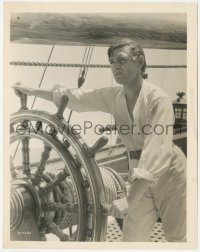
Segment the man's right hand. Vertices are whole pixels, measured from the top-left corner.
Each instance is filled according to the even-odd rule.
[[[27,87],[23,85],[19,82],[16,83],[12,86],[11,86],[16,92],[17,95],[17,91],[22,92],[20,93],[26,94],[30,96],[33,95],[33,88]]]

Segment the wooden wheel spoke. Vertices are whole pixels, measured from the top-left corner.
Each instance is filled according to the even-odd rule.
[[[72,239],[70,239],[70,236],[62,231],[53,221],[48,221],[46,225],[48,229],[60,239],[60,241],[72,241]]]
[[[57,191],[59,195],[63,201],[64,202],[68,204],[69,204],[69,200],[64,193],[59,187],[57,187]]]
[[[21,92],[16,90],[15,92],[17,96],[18,95],[20,97],[21,107],[20,109],[23,110],[27,110],[28,109],[27,106],[27,95],[23,93],[21,93]]]
[[[46,183],[50,183],[52,180],[48,175],[44,174],[42,174],[42,178]]]
[[[88,237],[92,237],[92,229],[88,228],[87,227],[86,234]]]
[[[70,143],[66,140],[68,139],[64,139],[63,143],[62,143],[64,147],[64,148],[68,149],[70,147]]]
[[[23,173],[26,174],[30,174],[30,153],[29,142],[30,138],[28,137],[26,137],[21,140],[22,144],[22,151],[23,167]]]
[[[69,233],[71,237],[73,234],[73,232],[72,227],[69,227]]]
[[[48,210],[57,211],[59,210],[71,212],[71,211],[75,211],[77,207],[77,204],[70,204],[54,203],[50,203],[48,207]]]
[[[45,190],[47,190],[49,192],[53,190],[57,186],[69,176],[69,174],[65,171],[67,170],[64,170],[58,174],[54,180],[53,180],[45,186]]]
[[[14,126],[11,124],[10,125],[10,133],[13,133],[15,130]]]
[[[24,120],[21,124],[21,126],[25,128],[26,129],[28,129],[30,121],[26,120]]]
[[[34,183],[39,185],[40,184],[42,180],[41,180],[43,173],[44,172],[47,161],[49,159],[51,150],[52,150],[52,147],[48,145],[45,144],[44,147],[44,149],[41,155],[41,159],[38,167],[32,179],[32,180]]]
[[[12,177],[15,177],[17,175],[15,166],[14,165],[12,157],[10,155],[10,172]]]
[[[55,125],[48,125],[48,134],[55,138],[57,137],[58,131],[54,126]]]
[[[36,121],[35,126],[36,133],[37,132],[42,130],[42,126],[43,126],[41,121]]]
[[[82,183],[83,187],[86,189],[90,187],[89,183],[87,179],[85,179]]]

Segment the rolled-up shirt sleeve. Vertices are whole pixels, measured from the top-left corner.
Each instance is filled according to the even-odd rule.
[[[55,85],[52,90],[53,96],[53,101],[57,107],[59,106],[61,97],[64,95],[68,96],[69,99],[67,107],[75,111],[80,112],[97,111],[101,111],[107,113],[112,113],[113,99],[113,93],[114,89],[112,87],[97,89],[91,90],[93,89],[85,89],[79,88],[71,89],[65,88],[60,85]]]
[[[142,132],[144,135],[144,144],[139,162],[137,168],[133,168],[132,180],[139,179],[137,178],[142,178],[153,182],[152,185],[155,185],[158,179],[164,172],[170,168],[171,159],[172,157],[173,135],[174,115],[173,110],[172,103],[168,97],[163,97],[158,103],[150,112],[149,117],[148,124],[142,126]]]

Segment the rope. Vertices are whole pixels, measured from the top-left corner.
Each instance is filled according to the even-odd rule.
[[[11,60],[10,65],[17,66],[39,66],[46,67],[44,66],[51,67],[75,67],[82,68],[80,67],[93,68],[110,68],[110,65],[106,64],[82,64],[66,63],[62,63],[44,62],[37,62],[19,61],[12,61]],[[147,65],[147,68],[187,68],[187,65]]]
[[[93,51],[94,45],[91,49],[88,62],[87,61],[85,62],[90,64],[91,58]],[[85,78],[86,80],[88,70],[88,66],[86,69]]]
[[[90,64],[91,58],[93,51],[94,46],[93,48],[89,47],[89,49],[86,47],[88,46],[86,46],[84,54],[82,61],[82,64],[74,64],[76,65],[80,65],[80,70],[78,80],[78,88],[82,87],[82,86],[84,83],[87,76],[88,68],[88,67]],[[73,110],[71,110],[69,115],[67,123],[68,122],[69,124],[73,111]],[[86,55],[87,52],[87,57]]]
[[[85,66],[89,64],[90,64],[91,56],[92,56],[93,48],[89,47],[89,50],[88,48],[86,59],[84,63],[85,54],[84,53],[84,57],[82,61],[83,67],[80,68],[80,71],[78,81],[78,88],[82,87],[82,86],[84,83],[87,75],[88,67]]]
[[[82,61],[81,65],[82,64],[83,66],[85,58],[87,50],[87,46],[86,46],[84,54]],[[79,73],[79,77],[81,77],[81,74],[82,68],[81,66]]]
[[[44,78],[47,68],[47,67],[46,65],[42,75],[40,82],[38,86],[38,88],[40,88],[42,84]],[[53,45],[48,58],[47,63],[49,63],[51,57],[54,49],[54,45]],[[35,95],[34,100],[32,104],[31,109],[33,109],[35,102],[37,97]]]
[[[105,167],[103,166],[99,166],[104,186],[104,189],[107,203],[110,204],[115,200],[117,199],[119,195],[118,196],[119,191],[124,197],[127,193],[126,192],[126,185],[125,183],[119,174],[112,170],[112,168]]]

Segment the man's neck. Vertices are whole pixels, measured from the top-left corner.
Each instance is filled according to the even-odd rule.
[[[135,80],[134,83],[129,83],[131,84],[124,85],[124,91],[127,98],[127,100],[133,101],[135,98],[136,100],[140,92],[142,86],[143,80],[142,78],[139,78]]]

